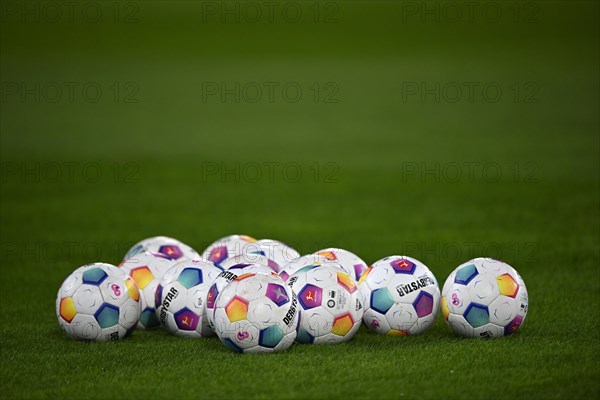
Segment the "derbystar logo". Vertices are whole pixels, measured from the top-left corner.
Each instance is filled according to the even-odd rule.
[[[419,289],[424,287],[429,286],[435,285],[434,281],[430,277],[424,276],[410,283],[404,285],[400,285],[396,287],[398,293],[401,297]]]
[[[297,311],[297,297],[295,293],[293,293],[292,300],[290,307],[283,320],[284,323],[289,326],[291,322],[292,322]]]
[[[169,291],[166,295],[165,298],[162,303],[162,307],[160,315],[160,319],[163,324],[167,323],[166,322],[166,310],[169,306],[170,304],[178,295],[179,294],[177,289],[173,287]]]
[[[287,283],[289,287],[292,287],[294,283],[298,280],[298,277],[296,276],[292,276],[294,277],[291,277]]]
[[[238,276],[238,275],[227,270],[222,272],[218,275],[218,277],[222,277],[226,279],[228,283],[229,282],[230,282]]]

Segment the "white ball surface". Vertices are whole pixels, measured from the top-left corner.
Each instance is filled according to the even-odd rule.
[[[363,316],[363,310],[362,297],[354,280],[339,267],[335,267],[331,265],[313,265],[302,268],[291,276],[287,282],[297,295],[302,312],[301,324],[296,341],[307,344],[338,343],[350,340],[358,330]]]
[[[165,274],[157,288],[155,299],[156,316],[168,332],[177,336],[195,338],[215,335],[208,322],[206,304],[209,288],[222,270],[211,262],[198,260],[191,260],[176,264]]]
[[[298,305],[298,300],[295,294],[278,276],[262,274],[246,274],[240,276],[227,285],[217,297],[214,314],[215,329],[222,342],[232,351],[244,353],[278,352],[287,349],[294,341],[296,337],[300,311]]]
[[[460,336],[487,338],[506,336],[515,332],[524,322],[528,309],[528,293],[523,279],[513,267],[501,261],[488,258],[476,258],[460,265],[449,275],[442,289],[441,309],[443,315],[451,329]]]
[[[155,312],[155,295],[156,289],[160,281],[168,270],[178,262],[167,258],[159,253],[142,252],[133,255],[129,258],[125,259],[118,267],[134,280],[140,292],[142,310],[138,324],[138,328],[145,329],[156,328],[160,325]]]
[[[398,335],[412,335],[421,333],[427,330],[435,323],[440,305],[440,291],[434,275],[424,264],[414,258],[403,256],[389,256],[377,261],[365,271],[359,282],[359,289],[364,298],[365,310],[363,319],[367,327],[371,330],[381,334]]]
[[[79,340],[98,341],[118,340],[127,337],[134,329],[140,317],[140,294],[134,281],[118,268],[112,265],[104,263],[95,263],[81,266],[65,279],[58,292],[56,302],[56,314],[60,325],[69,337]]]

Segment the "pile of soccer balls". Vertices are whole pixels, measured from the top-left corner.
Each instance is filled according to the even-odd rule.
[[[528,297],[523,279],[510,265],[488,258],[477,258],[458,266],[447,279],[441,293],[435,276],[422,262],[406,256],[390,256],[377,261],[369,268],[359,257],[347,250],[328,248],[303,256],[282,242],[268,239],[258,240],[242,235],[231,235],[215,241],[201,255],[189,246],[175,239],[163,236],[146,239],[131,247],[119,267],[103,263],[88,264],[77,269],[64,281],[57,295],[56,312],[61,327],[71,338],[92,341],[118,340],[129,336],[135,328],[148,329],[161,326],[174,335],[193,338],[217,335],[228,348],[237,352],[268,352],[285,350],[295,341],[301,343],[338,343],[350,340],[359,328],[361,321],[371,330],[381,334],[412,335],[426,331],[435,323],[439,309],[454,332],[466,337],[497,337],[511,334],[522,324],[527,313]]]

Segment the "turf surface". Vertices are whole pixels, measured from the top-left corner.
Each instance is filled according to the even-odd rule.
[[[499,2],[503,17],[497,21],[476,11],[473,20],[450,21],[443,2],[428,2],[435,14],[425,14],[421,2],[321,2],[297,2],[305,17],[294,23],[276,13],[273,21],[250,22],[251,14],[209,15],[224,3],[148,2],[96,3],[105,16],[95,23],[77,13],[52,23],[49,10],[22,14],[15,2],[3,2],[1,36],[2,117],[1,122],[1,359],[0,392],[3,398],[351,398],[588,398],[599,394],[599,149],[599,11],[597,2]],[[55,294],[63,279],[77,266],[94,261],[118,262],[131,243],[159,233],[177,237],[201,251],[210,241],[233,232],[285,240],[304,254],[331,245],[348,248],[370,262],[399,252],[425,261],[441,283],[455,266],[475,256],[499,257],[517,268],[527,283],[531,308],[523,328],[511,337],[492,341],[466,340],[454,336],[441,318],[430,332],[414,337],[380,337],[362,329],[350,343],[332,347],[295,345],[282,355],[237,356],[214,339],[180,340],[161,331],[137,332],[125,342],[88,344],[71,341],[59,329],[54,312]],[[278,90],[284,86],[303,90],[300,96]],[[257,84],[264,94],[255,102]],[[476,2],[479,11],[490,4]],[[471,102],[467,87],[475,87]]]

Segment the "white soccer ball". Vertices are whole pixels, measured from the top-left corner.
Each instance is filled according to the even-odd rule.
[[[288,348],[295,341],[299,319],[298,299],[295,294],[278,276],[262,274],[243,274],[229,283],[217,297],[214,316],[215,324],[215,330],[223,343],[232,351],[243,353],[252,353],[282,351]]]
[[[340,264],[347,273],[357,282],[367,268],[367,264],[359,257],[355,254],[345,249],[331,248],[327,248],[318,251],[313,254],[324,257],[327,260]]]
[[[416,259],[404,256],[390,256],[377,261],[365,271],[359,282],[359,289],[363,296],[365,304],[364,322],[369,329],[381,334],[398,335],[411,335],[424,332],[434,324],[437,316],[440,302],[440,291],[434,275],[425,265]]]
[[[141,252],[136,254],[125,260],[119,265],[120,269],[132,278],[140,291],[140,296],[142,311],[138,324],[138,328],[145,329],[154,328],[160,326],[158,319],[155,312],[155,294],[157,286],[164,275],[177,261],[166,258],[160,253]]]
[[[291,276],[287,282],[298,296],[298,300],[302,311],[301,324],[296,341],[303,343],[338,343],[350,340],[359,328],[363,313],[362,299],[354,280],[340,268],[329,265],[314,265],[305,267]]]
[[[149,252],[159,254],[168,259],[176,261],[183,261],[187,259],[199,259],[200,255],[191,247],[184,243],[174,238],[162,236],[153,237],[147,238],[137,243],[130,248],[122,260],[124,260],[142,252]]]
[[[254,245],[256,239],[250,236],[244,235],[239,235],[230,235],[216,240],[205,249],[202,254],[202,259],[208,260],[218,265],[229,258],[243,254],[247,254],[260,248],[256,245]]]
[[[528,309],[528,294],[524,281],[515,269],[509,265],[501,261],[488,258],[477,258],[460,265],[449,275],[443,287],[441,307],[443,316],[453,331],[461,336],[486,338],[506,336],[515,332],[524,322]]]
[[[102,263],[94,263],[80,267],[65,279],[58,292],[56,302],[56,314],[61,327],[69,337],[80,340],[91,341],[99,341],[118,340],[127,337],[135,328],[140,316],[140,297],[136,283],[122,271],[113,265]]]
[[[313,265],[320,265],[328,261],[325,257],[314,254],[310,254],[302,256],[296,258],[283,266],[279,273],[282,279],[287,282],[290,276],[305,267]],[[327,263],[332,264],[336,267],[335,263]],[[338,265],[340,269],[344,269],[339,265]]]
[[[221,272],[214,281],[208,291],[206,302],[207,315],[210,327],[214,329],[214,310],[217,297],[229,283],[239,276],[246,274],[256,274],[258,273],[270,275],[277,275],[272,269],[265,265],[259,264],[250,264],[240,263],[231,266],[227,269]]]
[[[206,312],[206,300],[209,288],[222,270],[211,262],[198,260],[189,260],[173,266],[164,276],[157,288],[155,299],[156,316],[167,331],[177,336],[194,338],[208,336],[212,336],[214,332],[209,325]]]

